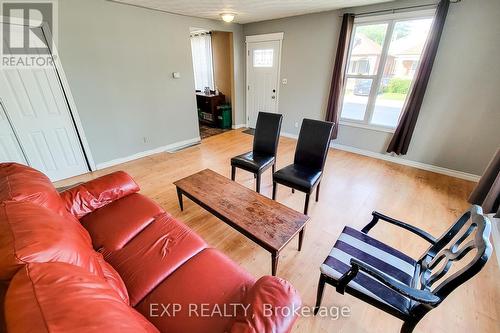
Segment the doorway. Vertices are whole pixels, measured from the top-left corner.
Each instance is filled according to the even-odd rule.
[[[4,66],[0,70],[0,162],[16,162],[28,165],[43,172],[53,181],[64,179],[85,173],[90,170],[90,165],[82,145],[82,140],[76,127],[75,120],[70,108],[69,99],[61,80],[62,73],[57,69],[55,62],[42,67],[38,66],[14,66],[10,67]],[[2,26],[8,24],[10,43],[22,43],[24,39],[25,28],[24,24],[1,22]],[[39,36],[45,40],[33,38],[40,46],[49,49],[49,56],[54,62],[58,58],[53,56],[56,51],[47,47],[50,33],[44,25],[40,27],[30,27],[31,31],[39,29],[35,36]],[[4,53],[8,51],[7,42],[4,35],[2,42]]]
[[[232,129],[232,107],[234,100],[234,73],[233,50],[233,32],[217,31],[199,28],[190,28],[190,33],[193,67],[195,79],[195,88],[200,136],[202,140]]]
[[[247,54],[247,85],[246,96],[247,106],[246,110],[247,122],[247,127],[251,128],[255,128],[257,117],[259,112],[263,112],[278,113],[281,51],[283,33],[275,33],[273,34],[246,36]]]

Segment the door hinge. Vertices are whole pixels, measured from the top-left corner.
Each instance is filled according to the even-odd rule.
[[[250,55],[250,51],[248,49],[247,54],[249,57]]]
[[[248,85],[247,88],[247,90],[250,90],[250,85]]]

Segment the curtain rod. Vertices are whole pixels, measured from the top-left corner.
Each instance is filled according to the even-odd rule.
[[[354,16],[359,17],[366,16],[370,16],[378,14],[387,13],[395,13],[396,11],[409,10],[423,8],[434,8],[438,5],[436,4],[427,4],[423,5],[418,5],[402,7],[389,9],[380,10],[368,12],[363,12],[358,14],[354,14]],[[450,3],[457,3],[461,1],[462,0],[450,0]],[[342,15],[339,16],[342,17]]]

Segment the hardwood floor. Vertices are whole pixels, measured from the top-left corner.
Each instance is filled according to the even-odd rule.
[[[301,294],[304,305],[314,306],[320,266],[345,224],[359,229],[370,221],[372,211],[377,210],[425,229],[435,236],[439,236],[468,206],[466,199],[475,183],[338,150],[330,149],[321,188],[321,197],[318,203],[311,201],[309,212],[311,217],[305,237],[302,252],[297,252],[297,243],[293,241],[282,251],[277,275],[291,281]],[[185,223],[199,234],[212,246],[222,251],[257,277],[270,274],[270,258],[267,252],[189,200],[184,200],[184,212],[180,211],[173,182],[203,169],[209,168],[230,178],[230,158],[251,149],[253,137],[238,131],[230,131],[204,140],[201,144],[175,153],[161,153],[57,183],[60,186],[87,180],[118,170],[123,170],[131,174],[141,187],[141,193],[157,201],[162,207]],[[425,316],[414,332],[500,332],[500,272],[494,253],[486,267],[474,278],[448,297],[445,302]],[[340,295],[327,285],[323,301],[324,306],[350,306],[351,317],[335,320],[328,318],[299,318],[293,332],[399,332],[401,321],[349,295]],[[417,258],[428,247],[425,242],[408,233],[387,224],[379,223],[370,234]],[[277,200],[299,211],[303,208],[304,194],[297,192],[293,194],[286,187],[278,187]],[[296,140],[281,137],[279,149],[277,167],[283,167],[292,162]],[[254,190],[254,176],[238,169],[236,181]],[[271,171],[263,173],[261,193],[271,198],[272,185]]]

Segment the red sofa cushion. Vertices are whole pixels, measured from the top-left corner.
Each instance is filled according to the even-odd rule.
[[[217,304],[222,309],[225,304],[229,307],[233,304],[242,302],[247,292],[255,282],[254,278],[228,258],[215,249],[206,249],[192,258],[179,268],[158,286],[137,305],[136,309],[163,332],[215,333],[228,331],[234,319],[229,316],[216,316],[208,317],[202,316],[201,304],[208,304],[210,311]],[[180,304],[183,309],[174,316],[160,316],[162,309],[161,304],[165,305],[172,304]],[[194,311],[189,312],[189,304],[198,305],[198,317]],[[154,310],[159,307],[159,311]]]
[[[102,278],[91,274],[79,267],[64,263],[39,263],[28,265],[17,273],[11,282],[6,296],[5,307],[7,329],[9,333],[65,332],[99,333],[128,332],[132,333],[143,332],[151,333],[159,331],[135,310],[123,302]]]
[[[42,173],[30,167],[15,163],[0,163],[0,203],[8,200],[19,201],[27,201],[46,208],[56,213],[69,219],[75,219],[67,210],[57,191],[54,187],[49,179]]]
[[[204,240],[183,224],[174,219],[171,215],[164,213],[157,218],[121,249],[114,251],[103,251],[104,257],[119,273],[126,285],[130,298],[130,303],[133,307],[152,290],[180,266],[202,250],[207,246]],[[122,221],[123,225],[129,222],[136,224],[132,221]]]
[[[76,186],[61,193],[61,198],[65,205],[65,209],[78,219],[112,202],[127,196],[140,190],[138,184],[126,173],[122,171],[118,171],[113,173],[100,177],[80,185]]]
[[[126,303],[128,301],[128,294],[119,275],[102,259],[102,255],[94,251],[91,245],[90,236],[83,227],[74,219],[69,220],[45,208],[29,202],[6,201],[0,204],[0,280],[9,281],[16,272],[27,263],[40,262],[64,262],[79,266],[92,273],[106,278]]]
[[[163,209],[150,199],[138,193],[135,193],[113,202],[83,217],[80,221],[90,234],[95,249],[103,249],[107,251],[115,251],[120,249],[133,238],[154,221],[156,216],[165,213]]]
[[[4,309],[4,305],[5,295],[8,287],[8,283],[4,281],[0,281],[0,332],[6,332],[5,321],[4,315],[5,315]]]
[[[75,220],[67,220],[45,208],[29,202],[22,202],[8,201],[0,204],[0,279],[9,280],[20,267],[30,262],[38,262],[57,261],[70,263],[82,267],[91,272],[96,272],[100,271],[97,255],[92,249],[90,237],[84,228]]]
[[[121,277],[118,273],[109,263],[105,261],[102,255],[99,253],[99,261],[102,271],[102,275],[111,287],[111,288],[115,290],[119,296],[126,304],[130,304],[130,301],[127,289]]]
[[[292,285],[283,279],[271,276],[264,276],[254,284],[245,297],[244,304],[249,306],[248,311],[237,317],[236,321],[232,325],[230,333],[280,332],[290,332],[297,317],[293,313],[298,311],[302,303],[299,295]],[[269,316],[269,305],[273,305],[277,310],[272,312]]]

